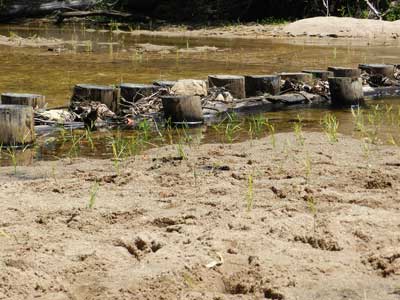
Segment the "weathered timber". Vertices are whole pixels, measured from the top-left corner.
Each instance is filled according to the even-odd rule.
[[[280,80],[281,80],[279,75],[246,75],[245,78],[245,83],[246,97],[250,97],[262,95],[268,93],[272,95],[276,95],[280,93]]]
[[[396,79],[394,77],[394,65],[380,64],[360,64],[358,68],[366,72],[371,75],[381,75],[388,78],[392,79]]]
[[[160,87],[159,86],[144,84],[138,84],[124,83],[119,86],[119,87],[121,91],[121,98],[122,98],[126,101],[134,103],[143,98],[148,97],[152,95],[157,92],[157,91]]]
[[[284,72],[279,74],[282,80],[287,80],[297,82],[312,83],[313,79],[312,81],[313,77],[312,74],[299,72]]]
[[[6,1],[0,5],[0,21],[8,20],[16,18],[30,17],[34,17],[47,15],[53,12],[59,12],[71,10],[88,9],[99,3],[97,0],[69,0],[63,1],[35,0],[15,0],[11,1]]]
[[[212,87],[223,88],[231,94],[233,98],[238,99],[242,99],[246,97],[245,86],[245,80],[244,76],[224,75],[209,75],[208,78],[209,85],[210,89]]]
[[[340,67],[334,67],[330,66],[332,67],[328,67],[328,71],[329,71],[333,72],[334,76],[332,77],[353,77],[357,78],[361,76],[361,70],[359,69],[350,68]]]
[[[71,11],[62,13],[58,15],[58,19],[57,22],[59,23],[63,22],[64,19],[73,18],[83,18],[97,16],[102,16],[112,18],[128,18],[132,17],[132,14],[118,11],[110,10],[112,11],[106,10],[92,10],[90,11]]]
[[[34,94],[16,93],[4,93],[2,94],[1,95],[1,101],[0,103],[4,105],[25,105],[30,106],[35,109],[40,108],[44,108],[46,105],[45,96],[41,95]]]
[[[328,81],[329,76],[330,77],[334,77],[334,76],[333,72],[329,71],[321,70],[304,70],[301,72],[312,74],[313,78],[318,79],[325,81]]]
[[[364,97],[362,83],[362,78],[340,77],[332,77],[328,79],[329,83],[331,97],[331,101],[332,105],[337,106],[349,106],[353,105],[362,104],[364,100]]]
[[[34,120],[34,112],[32,106],[18,105],[0,105],[0,145],[5,146],[14,146],[30,144],[35,141]]]
[[[96,85],[86,84],[79,84],[74,87],[73,95],[71,101],[74,102],[94,101],[102,103],[106,105],[112,112],[117,113],[119,112],[120,96],[120,89],[115,87],[107,86]]]
[[[182,123],[186,122],[190,123],[195,122],[202,122],[204,118],[203,113],[201,102],[201,98],[198,96],[163,96],[162,101],[164,113],[165,118],[173,123]]]
[[[159,81],[155,81],[154,80],[153,85],[158,86],[162,88],[167,88],[171,89],[175,84],[177,81],[161,80],[157,80]]]

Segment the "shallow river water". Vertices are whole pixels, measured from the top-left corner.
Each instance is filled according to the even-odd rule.
[[[266,74],[285,71],[300,71],[304,69],[325,69],[328,65],[355,66],[360,63],[400,63],[400,45],[392,43],[384,46],[372,46],[351,40],[338,43],[335,39],[322,41],[310,40],[295,41],[288,39],[239,39],[155,37],[138,36],[128,32],[121,33],[104,30],[87,28],[83,25],[72,25],[64,27],[46,26],[0,26],[0,35],[55,39],[61,39],[69,42],[62,50],[58,47],[30,48],[0,46],[0,92],[24,92],[45,94],[50,107],[68,106],[72,88],[76,83],[117,84],[123,82],[148,83],[158,79],[169,80],[188,78],[205,79],[208,74]],[[93,134],[95,147],[82,136],[86,133],[60,133],[47,135],[39,136],[36,147],[17,152],[18,164],[28,164],[38,159],[53,159],[73,154],[100,158],[112,156],[112,144],[115,139],[109,138],[116,132],[98,132]],[[321,119],[328,112],[333,113],[339,122],[339,132],[350,135],[360,136],[355,129],[355,119],[350,110],[332,111],[328,106],[315,109],[299,108],[263,114],[274,126],[276,132],[293,130],[293,124],[300,115],[304,130],[322,130]],[[389,111],[391,116],[380,120],[378,135],[382,143],[399,141],[397,122],[399,105],[397,99],[390,100],[368,101],[371,107],[378,103],[381,114]],[[221,142],[221,128],[203,127],[187,131],[203,142]],[[141,52],[136,45],[145,43],[174,46],[181,50],[168,53],[150,52]],[[251,121],[249,117],[235,134],[234,142],[249,138],[248,131]],[[3,150],[1,157],[2,164],[9,164],[13,155]],[[216,47],[218,49],[202,52],[192,50],[200,46]],[[151,145],[162,143],[156,138],[145,143]],[[124,132],[123,136],[129,138],[137,134]],[[79,145],[79,149],[70,150],[74,143]],[[175,138],[183,133],[174,133]]]

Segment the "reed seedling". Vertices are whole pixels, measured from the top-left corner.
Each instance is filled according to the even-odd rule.
[[[254,203],[254,199],[253,182],[253,176],[254,175],[250,174],[248,176],[248,186],[246,199],[247,205],[247,212],[249,212],[253,209]]]
[[[312,215],[313,219],[313,231],[314,237],[316,234],[316,224],[318,211],[317,209],[317,205],[316,201],[313,196],[308,196],[307,199],[307,205],[309,210]]]
[[[338,134],[339,122],[336,117],[335,115],[328,113],[326,114],[325,114],[321,122],[324,131],[328,137],[328,138],[331,143],[335,143],[338,142]]]
[[[144,141],[148,141],[150,139],[151,127],[151,126],[148,120],[146,119],[144,119],[140,121],[138,125],[138,128],[142,134],[144,139]]]
[[[275,131],[275,127],[272,123],[271,124],[267,118],[266,123],[267,128],[269,135],[270,133],[271,140],[271,144],[274,149],[275,149],[276,145]]]
[[[303,134],[302,127],[303,129],[302,119],[298,114],[297,119],[298,117],[298,121],[294,123],[294,126],[293,126],[296,138],[297,143],[302,146],[304,146],[305,139]]]
[[[12,163],[14,171],[14,175],[18,174],[17,173],[17,156],[16,147],[13,147],[9,146],[8,148],[7,146],[6,152],[8,156]]]
[[[91,150],[93,151],[95,147],[94,146],[93,136],[92,133],[91,129],[87,128],[86,128],[85,132],[85,136],[87,141],[89,144]]]
[[[68,153],[68,156],[71,158],[76,157],[79,155],[80,149],[80,143],[82,139],[85,136],[79,136],[75,135],[71,130],[71,145],[70,149]]]
[[[99,188],[99,183],[96,181],[93,185],[90,190],[90,195],[89,199],[88,208],[90,209],[94,208],[94,206],[96,202],[97,195]]]
[[[312,166],[312,162],[310,157],[307,153],[305,160],[304,161],[305,173],[306,177],[306,181],[309,182],[311,178]]]
[[[365,130],[365,123],[364,116],[363,112],[359,106],[357,106],[357,109],[351,108],[351,112],[353,117],[355,121],[355,128],[357,131],[364,132]]]
[[[113,160],[114,167],[118,175],[120,174],[120,164],[123,158],[128,147],[127,143],[122,137],[120,133],[118,132],[116,136],[112,138],[111,145],[112,146]]]
[[[237,134],[241,129],[241,128],[240,124],[236,124],[229,122],[226,125],[224,135],[225,133],[225,138],[228,143],[233,143],[236,138],[237,138]]]

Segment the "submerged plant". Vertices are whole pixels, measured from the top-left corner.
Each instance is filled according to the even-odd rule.
[[[338,142],[338,134],[339,122],[336,117],[335,115],[328,113],[326,114],[325,114],[321,122],[324,131],[327,135],[329,139],[330,142],[333,143]]]

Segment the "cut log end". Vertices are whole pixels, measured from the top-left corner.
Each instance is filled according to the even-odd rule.
[[[245,77],[243,76],[229,75],[209,75],[208,78],[209,87],[211,88],[212,87],[223,88],[231,94],[233,98],[240,99],[242,99],[246,97],[245,86]]]
[[[79,84],[74,87],[73,95],[71,101],[73,102],[94,101],[102,103],[106,105],[112,111],[116,113],[120,112],[119,111],[120,95],[120,89],[115,87],[87,84]]]
[[[338,77],[330,77],[329,80],[329,86],[330,88],[332,105],[336,106],[345,107],[362,104],[364,102],[364,98],[362,84],[362,78]]]
[[[35,109],[39,108],[43,108],[47,105],[46,104],[45,96],[36,94],[16,93],[5,93],[1,94],[1,104],[6,105],[25,105],[30,106]]]
[[[0,105],[0,145],[5,146],[15,146],[31,144],[35,141],[34,120],[34,112],[32,106],[18,105]]]
[[[281,79],[279,75],[249,75],[245,77],[246,97],[251,97],[258,96],[266,94],[277,95],[280,93],[280,81]]]
[[[334,77],[346,77],[357,78],[361,76],[361,71],[360,69],[341,67],[328,67],[328,71],[329,71],[333,72]]]
[[[162,101],[165,119],[169,120],[173,123],[200,123],[204,121],[203,113],[201,104],[201,100],[199,96],[162,96]]]
[[[157,92],[160,88],[160,87],[155,85],[141,84],[124,83],[119,86],[119,87],[121,91],[121,98],[128,102],[136,102],[139,100],[150,96]]]

